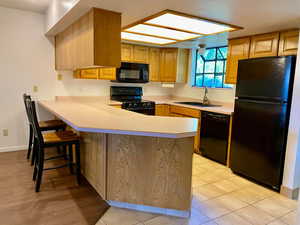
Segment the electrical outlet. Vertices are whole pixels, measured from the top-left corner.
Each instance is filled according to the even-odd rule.
[[[62,74],[57,74],[57,80],[62,80],[63,78]]]
[[[8,129],[3,129],[3,136],[8,136]]]
[[[38,86],[34,85],[33,88],[33,92],[38,92]]]

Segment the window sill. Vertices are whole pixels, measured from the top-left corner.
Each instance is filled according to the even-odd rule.
[[[220,88],[208,87],[206,88],[211,89],[218,90],[216,89],[225,90],[231,90],[235,89],[232,87],[224,88]],[[192,88],[196,88],[203,89],[206,87],[201,87],[193,85],[191,85]]]

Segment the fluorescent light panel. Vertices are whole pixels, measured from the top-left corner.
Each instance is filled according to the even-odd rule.
[[[191,33],[178,31],[170,29],[152,26],[151,25],[139,24],[125,30],[125,31],[143,34],[147,35],[151,35],[164,38],[168,38],[178,40],[183,40],[196,38],[202,36],[202,35]]]
[[[187,17],[170,13],[167,13],[162,15],[144,22],[144,23],[149,24],[158,25],[160,26],[183,30],[189,32],[199,33],[202,34],[206,35],[216,33],[229,31],[234,30],[233,28],[227,25],[220,24],[213,22],[208,21],[203,19],[199,19]]]
[[[125,40],[131,41],[135,41],[148,43],[157,44],[167,44],[175,42],[174,40],[164,39],[165,38],[160,38],[149,36],[137,34],[129,33],[125,32],[121,32],[121,38]]]

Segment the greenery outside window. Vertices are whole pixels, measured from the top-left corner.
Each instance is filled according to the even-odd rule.
[[[231,88],[232,85],[224,83],[225,78],[226,66],[227,54],[228,46],[223,46],[221,47],[207,48],[204,54],[200,54],[197,49],[196,56],[196,70],[195,75],[194,86],[200,87],[219,88]]]

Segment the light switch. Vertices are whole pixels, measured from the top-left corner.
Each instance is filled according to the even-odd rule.
[[[3,129],[3,136],[8,136],[8,129]]]
[[[34,85],[33,88],[33,92],[38,92],[38,86]]]
[[[62,74],[57,74],[57,80],[62,80],[63,78]]]

